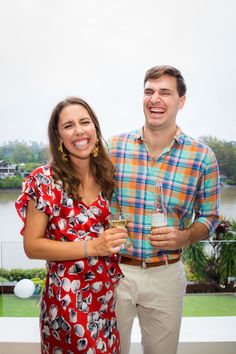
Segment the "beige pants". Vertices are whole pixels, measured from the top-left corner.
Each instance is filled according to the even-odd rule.
[[[137,314],[138,317],[142,335],[143,354],[176,354],[178,344],[182,313],[183,303],[183,298],[186,288],[186,276],[182,261],[170,265],[143,269],[138,266],[133,266],[121,264],[121,268],[125,276],[120,282],[116,290],[117,303],[116,306],[116,312],[119,330],[121,338],[121,354],[129,354],[131,333],[134,318]]]

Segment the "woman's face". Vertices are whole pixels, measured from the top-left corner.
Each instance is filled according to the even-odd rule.
[[[76,104],[70,104],[62,109],[59,116],[58,127],[58,131],[60,139],[65,147],[68,151],[73,162],[77,163],[78,159],[83,160],[90,159],[90,155],[95,145],[97,140],[97,136],[95,126],[87,110],[82,105]]]

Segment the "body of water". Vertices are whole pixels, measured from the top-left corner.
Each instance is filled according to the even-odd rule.
[[[38,261],[28,260],[26,256],[24,255],[22,237],[19,232],[23,225],[15,210],[15,201],[20,193],[20,190],[14,190],[4,191],[0,190],[0,205],[1,227],[0,234],[1,250],[0,261],[3,268],[32,268],[44,265],[45,261]],[[221,194],[221,202],[220,211],[221,215],[227,218],[232,218],[236,219],[236,186],[223,186]]]

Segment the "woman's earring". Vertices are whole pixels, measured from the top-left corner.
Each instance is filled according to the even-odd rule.
[[[99,144],[98,140],[97,140],[93,149],[91,153],[92,153],[93,157],[97,157],[99,152]]]
[[[68,161],[67,156],[63,150],[63,148],[62,141],[61,141],[58,147],[58,151],[62,154],[61,155],[63,161]]]

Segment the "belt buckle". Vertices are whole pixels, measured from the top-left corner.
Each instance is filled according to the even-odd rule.
[[[142,261],[141,266],[141,267],[145,269],[146,268],[147,268],[146,262]]]

